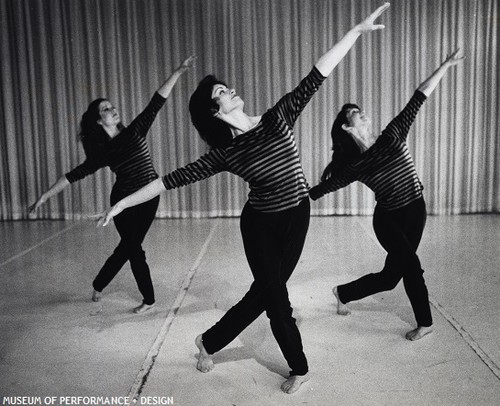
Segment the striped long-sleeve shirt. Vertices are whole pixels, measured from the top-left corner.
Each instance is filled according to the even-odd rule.
[[[317,69],[313,69],[294,90],[284,96],[270,109],[264,114],[256,127],[234,138],[230,146],[211,150],[196,161],[165,175],[162,179],[166,190],[193,183],[224,171],[238,175],[250,185],[249,202],[254,209],[264,212],[276,212],[295,207],[308,195],[308,187],[301,164],[293,133],[293,127],[298,117],[325,78],[320,73]]]
[[[369,187],[375,194],[375,198],[379,207],[388,210],[398,209],[421,197],[423,188],[416,171],[414,163],[408,149],[406,141],[409,130],[421,106],[426,99],[425,95],[417,90],[408,103],[398,116],[391,121],[371,148],[364,152],[359,159],[345,167],[336,174],[311,189],[309,194],[314,201],[326,194],[344,187],[357,180]]]
[[[115,186],[116,190],[127,193],[132,193],[146,185],[158,177],[153,165],[145,137],[151,126],[158,112],[164,104],[166,99],[156,92],[147,106],[132,122],[129,126],[125,128],[116,136],[109,140],[105,148],[103,158],[98,161],[87,158],[84,162],[65,175],[70,183],[75,182],[95,172],[102,167],[109,166],[112,171],[116,174],[116,179]]]

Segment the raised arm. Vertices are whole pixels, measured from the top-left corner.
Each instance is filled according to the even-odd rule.
[[[192,67],[196,58],[195,56],[191,56],[186,58],[157,91],[163,98],[167,98],[171,92],[175,84],[182,74],[187,70]]]
[[[104,212],[94,217],[99,220],[97,226],[106,226],[112,218],[121,213],[124,209],[135,206],[150,200],[158,195],[165,190],[161,178],[158,178],[134,193],[122,199],[113,206]]]
[[[45,192],[38,198],[36,202],[29,207],[29,213],[34,214],[40,206],[46,202],[50,198],[59,193],[68,186],[70,185],[70,183],[64,174]]]
[[[420,85],[417,89],[428,97],[433,91],[437,86],[442,78],[449,67],[456,65],[462,61],[466,57],[458,57],[459,49],[458,49],[447,57],[437,69],[423,82]]]
[[[378,8],[364,20],[351,29],[347,34],[318,60],[315,65],[316,67],[324,77],[328,76],[332,71],[344,57],[356,41],[361,34],[385,28],[385,26],[374,24],[375,20],[390,6],[390,3],[386,3]]]

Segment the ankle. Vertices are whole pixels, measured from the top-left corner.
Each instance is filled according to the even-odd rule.
[[[133,312],[137,314],[143,313],[150,310],[154,307],[154,303],[152,304],[148,304],[142,303],[142,304],[138,306],[133,309]]]
[[[92,295],[92,301],[97,302],[101,300],[102,296],[102,292],[100,292],[94,289]]]

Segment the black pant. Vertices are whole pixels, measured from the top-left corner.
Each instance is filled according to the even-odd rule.
[[[142,243],[154,219],[159,202],[159,196],[139,205],[126,209],[113,219],[116,227],[121,239],[119,244],[100,270],[93,282],[93,286],[96,291],[102,291],[112,280],[129,259],[131,268],[139,290],[143,297],[143,304],[153,304],[155,301],[154,291],[150,274],[150,270],[146,260],[145,252],[142,248]],[[128,195],[113,189],[110,200],[112,205]]]
[[[310,210],[309,198],[305,198],[298,207],[275,213],[263,213],[255,210],[247,203],[242,212],[240,225],[245,251],[254,279],[250,289],[244,297],[223,316],[221,320],[203,334],[203,343],[208,353],[212,354],[223,348],[233,340],[265,310],[270,321],[272,332],[291,370],[290,375],[305,375],[308,371],[307,361],[303,351],[301,336],[292,314],[293,310],[290,303],[286,284],[300,258],[309,224]]]
[[[432,319],[428,296],[428,292],[423,275],[423,270],[416,252],[422,236],[426,220],[426,211],[424,199],[422,198],[399,209],[388,211],[376,207],[373,219],[373,225],[375,233],[381,245],[388,253],[383,270],[380,272],[366,275],[357,280],[338,287],[338,292],[341,302],[346,303],[366,297],[376,293],[394,289],[401,279],[403,279],[404,287],[411,304],[418,326],[432,326]]]

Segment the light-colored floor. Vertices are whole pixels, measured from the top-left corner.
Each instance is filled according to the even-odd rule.
[[[436,332],[415,343],[404,340],[404,333],[414,327],[414,319],[402,286],[352,304],[353,314],[347,317],[335,315],[330,287],[381,269],[385,254],[376,241],[371,228],[371,217],[313,217],[303,256],[288,286],[311,369],[311,379],[296,395],[284,395],[278,388],[289,371],[271,334],[267,320],[263,315],[215,358],[216,369],[207,375],[196,371],[194,336],[210,327],[233,304],[243,296],[251,281],[239,233],[238,219],[191,220],[155,220],[145,243],[157,295],[157,307],[145,315],[132,314],[130,310],[141,301],[128,265],[115,278],[98,304],[90,300],[92,279],[119,239],[113,227],[97,229],[91,221],[0,222],[0,404],[8,404],[5,397],[24,396],[57,397],[57,403],[78,404],[101,396],[103,402],[123,396],[136,397],[139,404],[212,405],[499,405],[500,401],[500,215],[431,216],[419,251],[430,293]],[[60,399],[69,396],[94,397],[87,399]]]

